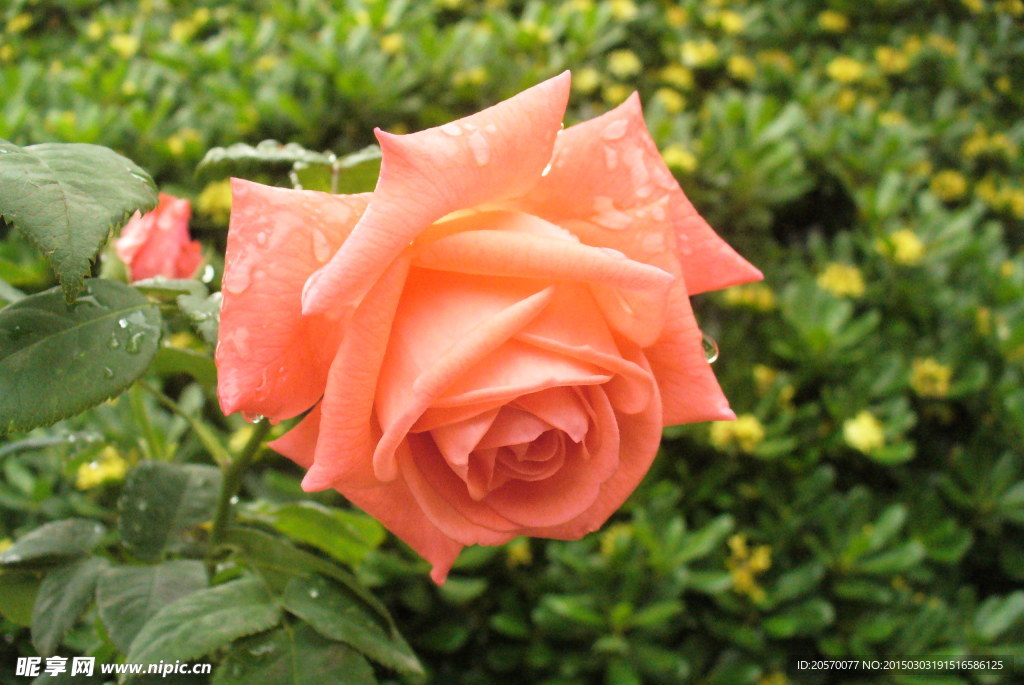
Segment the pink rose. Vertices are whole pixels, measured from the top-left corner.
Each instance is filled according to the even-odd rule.
[[[642,118],[638,96],[598,118],[560,131],[570,85],[568,71],[487,110],[446,125],[404,136],[375,131],[384,153],[380,176],[374,193],[344,196],[269,187],[235,178],[217,362],[221,407],[280,420],[313,410],[273,447],[308,469],[302,485],[309,492],[333,487],[376,518],[433,564],[432,578],[440,584],[464,545],[502,543],[521,535],[573,540],[599,528],[637,486],[654,459],[664,425],[734,418],[703,354],[701,338],[687,296],[761,278],[761,274],[724,243],[694,210],[660,157]]]
[[[190,201],[160,192],[158,206],[146,215],[135,214],[123,228],[120,237],[115,242],[115,251],[129,269],[131,281],[161,276],[168,278],[188,278],[192,276],[202,261],[201,246],[198,241],[190,241],[188,227],[191,211]]]

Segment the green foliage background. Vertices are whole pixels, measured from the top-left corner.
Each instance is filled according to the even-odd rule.
[[[413,131],[477,110],[569,67],[575,76],[567,124],[594,116],[639,90],[650,129],[691,200],[718,230],[766,273],[765,283],[696,299],[697,318],[722,348],[715,369],[741,420],[733,425],[670,428],[661,455],[640,490],[604,530],[576,543],[518,540],[503,548],[467,549],[444,588],[433,587],[421,561],[335,497],[302,495],[295,468],[267,452],[242,483],[241,518],[341,561],[388,606],[433,682],[656,683],[740,683],[831,682],[834,675],[797,672],[797,659],[1002,655],[1024,663],[1024,265],[1024,6],[1020,0],[804,0],[643,2],[626,0],[435,2],[297,0],[256,3],[12,1],[0,45],[0,137],[20,145],[65,141],[109,145],[151,173],[162,190],[198,199],[193,232],[204,241],[212,265],[224,241],[223,203],[194,169],[209,147],[274,138],[344,155],[372,143],[372,130]],[[90,465],[150,461],[211,463],[217,442],[243,444],[253,428],[218,415],[199,341],[180,320],[171,350],[159,356],[154,378],[214,436],[204,440],[194,423],[137,389],[80,417],[0,444],[0,538],[17,539],[46,521],[79,516],[116,526],[118,501],[132,501],[116,467],[101,485],[88,479]],[[0,278],[27,292],[52,285],[46,265],[14,234],[0,245]],[[66,631],[63,652],[111,655],[125,638],[106,634],[102,585],[99,606]],[[0,680],[11,681],[15,655],[34,654],[25,615],[10,593],[3,607]],[[256,681],[241,631],[212,656]],[[123,531],[134,558],[190,556],[191,536],[152,550]],[[897,682],[1014,682],[1006,675],[891,676]],[[251,652],[302,637],[305,625],[255,638]],[[329,638],[331,630],[287,603],[298,577],[282,583],[286,607]],[[368,651],[383,682],[401,678]],[[4,576],[12,587],[37,587],[31,576]],[[250,597],[270,625],[281,616]]]

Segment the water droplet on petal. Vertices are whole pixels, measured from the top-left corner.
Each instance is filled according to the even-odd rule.
[[[593,219],[597,223],[607,228],[614,230],[622,230],[628,227],[632,224],[632,218],[627,214],[615,208],[613,200],[605,196],[597,196],[594,201],[594,207],[596,214]]]
[[[618,153],[611,147],[605,147],[605,162],[608,170],[614,170],[618,164]]]
[[[451,136],[461,136],[463,132],[460,126],[453,122],[452,123],[448,123],[441,126],[440,130],[444,133]]]
[[[474,159],[479,166],[484,166],[490,161],[490,147],[488,141],[481,132],[475,131],[469,138],[469,143]]]
[[[267,243],[267,235],[265,231],[261,231],[257,233],[256,238],[257,243],[261,246],[265,246]]]
[[[660,205],[656,205],[652,210],[653,217],[657,220],[662,221],[666,219],[666,214],[664,208]]]
[[[710,336],[702,331],[702,343],[705,359],[709,364],[713,364],[719,357],[719,348],[717,342]]]
[[[549,174],[552,169],[553,164],[550,160],[541,173],[541,177],[545,177]]]
[[[326,235],[320,229],[314,229],[312,233],[312,238],[314,255],[318,262],[322,264],[326,263],[331,258],[333,251],[332,245]]]
[[[250,268],[237,264],[235,264],[226,268],[223,280],[223,285],[224,289],[233,294],[240,294],[246,290],[250,284]]]
[[[263,415],[256,413],[252,413],[243,411],[242,414],[243,419],[250,423],[255,424],[265,419]]]
[[[620,139],[625,133],[628,125],[628,121],[624,119],[619,119],[606,126],[600,135],[602,139],[610,141]]]

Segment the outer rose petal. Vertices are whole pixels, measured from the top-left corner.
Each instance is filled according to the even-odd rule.
[[[160,193],[157,207],[145,215],[136,214],[122,229],[121,237],[115,241],[115,251],[129,269],[132,281],[160,276],[168,278],[188,278],[192,276],[202,261],[200,242],[189,240],[188,225],[191,213],[191,206],[188,200]]]
[[[344,246],[327,265],[310,279],[302,300],[305,312],[323,312],[333,307],[348,308],[356,305],[392,260],[435,221],[455,211],[520,195],[532,186],[549,160],[570,92],[568,71],[487,109],[438,128],[400,136],[376,131],[383,153],[380,176],[369,207]]]
[[[762,274],[741,257],[717,235],[697,213],[664,163],[644,123],[638,97],[635,93],[619,107],[593,119],[565,129],[556,140],[551,170],[540,182],[512,205],[574,230],[584,243],[613,247],[634,258],[671,249],[670,240],[673,233],[690,295],[763,278]],[[669,236],[662,233],[661,225],[669,228]],[[574,221],[590,224],[581,228]]]
[[[281,420],[297,415],[314,404],[323,393],[327,370],[337,349],[340,324],[328,316],[303,317],[301,313],[301,289],[308,276],[323,264],[344,240],[369,201],[366,195],[342,196],[272,187],[232,178],[233,202],[223,283],[223,302],[216,358],[219,374],[218,392],[222,410],[227,414],[240,410]]]

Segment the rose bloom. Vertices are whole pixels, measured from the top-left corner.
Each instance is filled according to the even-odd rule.
[[[664,425],[735,418],[706,361],[688,295],[761,278],[699,217],[660,157],[645,125],[637,96],[598,118],[560,131],[571,83],[567,72],[477,114],[408,136],[376,131],[384,156],[375,192],[345,196],[270,187],[234,179],[217,362],[221,408],[283,420],[311,410],[295,428],[271,445],[308,470],[302,483],[307,492],[333,488],[379,520],[433,565],[432,579],[441,584],[463,545],[498,545],[522,535],[574,540],[600,527],[636,487],[655,458]]]
[[[135,214],[123,228],[120,237],[115,242],[115,250],[127,267],[132,281],[161,276],[168,278],[189,278],[195,273],[202,260],[200,242],[190,240],[188,225],[191,214],[190,201],[160,192],[158,206],[146,215]]]

